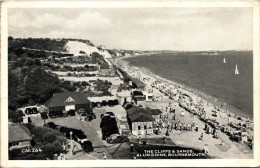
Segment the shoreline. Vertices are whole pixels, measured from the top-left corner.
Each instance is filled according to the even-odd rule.
[[[234,113],[232,114],[236,115],[253,120],[253,114],[252,116],[243,111],[237,107],[234,106],[226,103],[224,101],[220,100],[213,96],[198,89],[193,88],[184,84],[171,80],[165,78],[158,75],[153,72],[148,68],[141,67],[135,66],[131,64],[127,61],[124,59],[131,58],[132,58],[140,56],[151,56],[158,53],[146,53],[148,54],[133,55],[131,56],[121,57],[115,60],[125,62],[128,66],[136,68],[142,71],[145,75],[155,77],[153,78],[158,79],[167,83],[170,85],[176,86],[176,85],[180,87],[180,89],[181,89],[202,99],[209,103],[215,106],[220,106],[221,104],[225,104],[225,107],[229,109],[229,113]]]

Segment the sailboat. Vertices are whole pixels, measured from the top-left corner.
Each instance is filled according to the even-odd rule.
[[[226,64],[226,61],[224,56],[223,63]]]
[[[236,63],[235,74],[235,75],[239,75],[239,71],[238,70],[237,65]]]

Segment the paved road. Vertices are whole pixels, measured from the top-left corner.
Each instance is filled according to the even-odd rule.
[[[79,120],[77,116],[70,116],[68,117],[63,117],[51,119],[46,120],[46,124],[48,122],[53,122],[58,125],[61,125],[66,126],[71,128],[80,129],[86,134],[88,138],[92,143],[94,148],[94,152],[91,152],[90,155],[94,157],[99,159],[103,159],[103,154],[105,151],[107,158],[108,159],[112,159],[112,157],[108,151],[107,151],[106,147],[102,141],[100,137],[96,131],[95,127],[98,126],[99,128],[100,119],[94,120],[90,122],[82,121]],[[40,118],[33,118],[33,123],[34,123],[39,126],[42,126],[43,124],[43,120]],[[83,158],[87,159],[89,157],[82,157],[81,155],[81,158]]]

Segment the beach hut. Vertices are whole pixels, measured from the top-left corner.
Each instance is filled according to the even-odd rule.
[[[137,78],[130,78],[130,81],[132,81],[132,84],[133,88],[138,89],[136,90],[144,91],[146,86],[146,84]]]

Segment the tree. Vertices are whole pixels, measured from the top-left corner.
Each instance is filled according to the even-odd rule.
[[[87,86],[91,86],[90,85],[88,82],[84,81],[83,82],[82,80],[81,85],[85,87]]]
[[[21,152],[21,149],[16,150],[16,149],[9,151],[9,159],[12,160],[45,160],[48,158],[53,159],[53,155],[56,154],[63,152],[62,143],[67,144],[67,141],[65,137],[58,131],[47,127],[43,127],[35,126],[31,124],[27,124],[26,126],[30,131],[33,136],[33,140],[32,144],[34,149],[38,149],[42,150],[40,152],[24,153]]]
[[[36,58],[38,59],[34,59],[34,64],[37,66],[41,66],[41,62],[40,59]]]
[[[43,103],[49,99],[53,94],[60,91],[59,86],[59,80],[57,76],[54,76],[48,73],[40,67],[35,67],[37,68],[33,68],[28,74],[26,79],[25,80],[25,90],[27,95],[29,95],[32,101],[32,102],[39,103]]]
[[[19,79],[17,75],[11,72],[11,70],[8,70],[8,89],[9,87],[8,92],[8,106],[9,108],[14,110],[15,108],[16,110],[17,105],[16,101],[15,101],[17,97],[17,90],[19,83]]]
[[[19,56],[23,54],[24,54],[24,50],[20,48],[18,49],[16,49],[15,52],[16,55]]]
[[[8,37],[8,42],[9,40],[13,40],[15,39],[11,36]]]
[[[23,66],[32,66],[34,63],[33,59],[29,58],[27,59],[25,60],[27,61],[25,61]]]
[[[14,123],[22,122],[23,120],[23,113],[21,111],[13,110],[9,109],[8,112],[8,119],[9,119]]]

